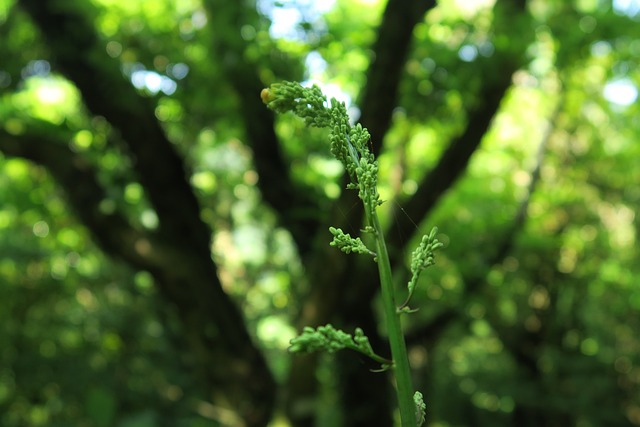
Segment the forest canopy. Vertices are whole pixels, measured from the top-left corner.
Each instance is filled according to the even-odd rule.
[[[377,353],[390,356],[375,264],[368,256],[342,253],[331,245],[330,226],[356,235],[366,225],[356,192],[347,189],[344,166],[330,155],[329,134],[291,115],[274,115],[259,98],[262,89],[286,80],[316,86],[345,105],[351,120],[367,128],[378,164],[379,213],[398,290],[410,279],[411,252],[435,225],[441,247],[434,265],[419,278],[411,305],[419,310],[402,318],[414,386],[424,394],[427,426],[640,426],[640,255],[638,251],[640,196],[640,3],[636,0],[433,0],[237,1],[0,0],[0,424],[9,427],[33,426],[142,427],[160,426],[335,427],[399,425],[391,377],[357,353],[292,355],[287,348],[302,327],[331,324],[350,333],[362,327]]]

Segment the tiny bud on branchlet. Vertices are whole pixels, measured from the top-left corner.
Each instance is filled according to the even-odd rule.
[[[272,94],[270,90],[271,89],[265,88],[261,90],[260,96],[261,98],[263,103],[266,104],[272,100]]]

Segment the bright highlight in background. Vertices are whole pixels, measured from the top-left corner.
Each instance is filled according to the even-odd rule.
[[[634,103],[638,97],[638,90],[630,79],[624,77],[623,79],[615,80],[608,83],[604,86],[603,94],[606,100],[613,103],[624,106],[628,106]]]

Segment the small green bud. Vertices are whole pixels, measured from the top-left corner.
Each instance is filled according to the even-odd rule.
[[[413,398],[415,406],[415,410],[417,426],[420,427],[425,422],[426,414],[426,405],[424,401],[423,395],[418,390],[414,394]]]
[[[260,95],[262,102],[266,105],[275,99],[275,95],[271,89],[269,88],[265,88],[261,91]]]

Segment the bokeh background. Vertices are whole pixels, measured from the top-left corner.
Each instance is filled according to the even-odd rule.
[[[326,131],[308,128],[291,116],[275,116],[260,103],[260,89],[283,79],[314,83],[346,104],[352,117],[371,130],[373,150],[379,155],[381,206],[399,292],[403,292],[411,252],[423,233],[436,226],[446,247],[437,254],[437,264],[422,275],[413,303],[420,311],[403,318],[416,387],[426,396],[428,426],[640,426],[640,257],[638,252],[640,192],[640,3],[636,0],[334,0],[176,0],[134,1],[108,0],[0,0],[0,426],[13,427],[393,426],[397,419],[390,379],[356,354],[290,356],[287,343],[302,326],[329,323],[348,332],[362,326],[378,353],[389,354],[379,307],[376,267],[366,256],[346,255],[329,246],[331,225],[355,234],[363,225],[358,199],[344,187],[342,166],[330,157]]]

